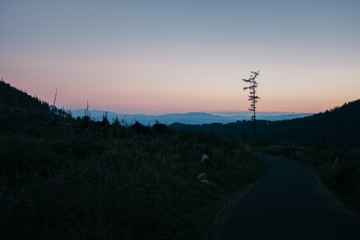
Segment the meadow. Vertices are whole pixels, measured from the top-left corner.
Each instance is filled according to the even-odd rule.
[[[7,109],[1,112],[0,129],[0,239],[199,239],[203,238],[216,215],[233,196],[258,179],[265,173],[266,165],[248,147],[234,138],[226,139],[214,134],[183,132],[175,132],[158,123],[151,127],[141,125],[137,123],[130,127],[116,120],[111,125],[105,117],[102,122],[91,121],[88,117],[73,119],[70,114],[59,111],[55,113],[48,111],[30,111]],[[206,173],[206,181],[196,178],[200,173]],[[203,154],[208,154],[208,160],[204,162],[200,161]]]

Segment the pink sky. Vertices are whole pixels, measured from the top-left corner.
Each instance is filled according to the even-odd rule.
[[[198,111],[207,112],[247,110],[249,103],[247,99],[248,92],[242,90],[245,85],[241,79],[250,77],[250,71],[260,70],[258,93],[261,99],[258,104],[258,111],[319,112],[360,98],[360,27],[360,3],[353,1],[330,2],[310,1],[279,1],[280,5],[271,5],[264,1],[235,2],[231,1],[217,2],[211,1],[204,5],[196,1],[183,1],[179,2],[157,1],[157,4],[146,2],[96,3],[86,4],[76,1],[55,2],[43,1],[4,1],[0,3],[0,30],[2,34],[0,41],[0,77],[14,86],[51,103],[58,87],[57,107],[69,109],[85,108],[88,100],[91,108],[126,113],[144,113],[151,114]],[[251,13],[256,9],[257,15],[253,18]]]

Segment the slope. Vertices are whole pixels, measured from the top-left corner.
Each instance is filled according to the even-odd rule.
[[[257,136],[259,141],[292,141],[304,143],[318,143],[351,147],[360,145],[360,140],[358,137],[360,133],[360,100],[356,100],[327,111],[303,118],[290,120],[276,121],[272,122],[263,120],[257,121]],[[190,131],[195,131],[214,132],[228,137],[233,135],[240,138],[253,140],[252,129],[253,127],[250,121],[239,121],[235,123],[225,124],[186,125],[180,124],[173,124],[169,127],[175,130]]]
[[[2,79],[0,81],[0,110],[7,109],[29,110],[44,111],[50,111],[49,104],[43,101],[42,101],[36,97],[33,97],[27,94],[27,93],[16,88],[7,83]]]

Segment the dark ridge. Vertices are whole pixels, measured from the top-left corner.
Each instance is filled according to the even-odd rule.
[[[50,111],[50,107],[48,103],[39,99],[39,98],[35,96],[35,97],[31,96],[25,92],[14,87],[7,83],[2,79],[0,81],[0,110],[8,109],[19,110],[25,110],[46,111]]]
[[[326,145],[345,147],[354,147],[360,145],[360,117],[360,99],[346,103],[343,106],[334,108],[311,116],[291,120],[273,121],[257,120],[257,139],[260,141],[290,141],[313,144],[314,143]],[[216,123],[218,124],[188,125],[176,123],[169,126],[171,129],[183,131],[193,131],[214,132],[222,135],[226,137],[235,136],[244,140],[253,140],[252,125],[250,121],[237,121],[236,123],[224,124]]]

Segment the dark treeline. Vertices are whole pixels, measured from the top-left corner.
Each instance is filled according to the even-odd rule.
[[[360,145],[360,138],[358,137],[360,132],[360,99],[352,102],[347,103],[342,106],[312,116],[290,120],[276,121],[265,121],[263,120],[257,121],[257,140],[261,142],[288,141],[302,143],[319,144],[344,147],[355,147]],[[234,136],[244,140],[253,140],[253,126],[251,121],[237,121],[236,123],[224,124],[217,123],[215,124],[193,125],[187,125],[176,123],[170,126],[171,129],[183,131],[194,131],[213,132],[228,137]]]
[[[2,79],[0,81],[0,110],[9,109],[28,110],[45,111],[49,111],[50,109],[48,102],[42,101],[36,97],[33,97],[27,94],[26,92],[19,90],[7,83]]]

